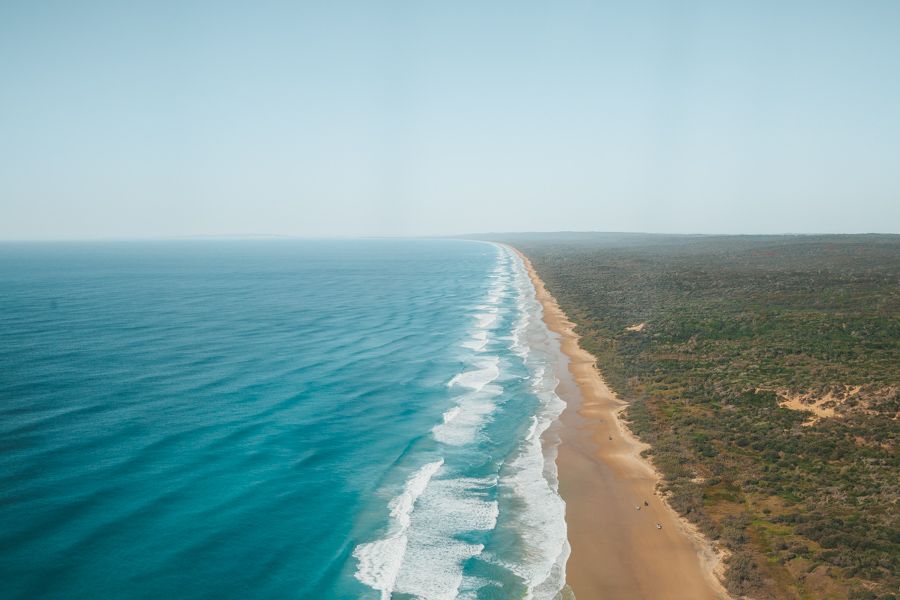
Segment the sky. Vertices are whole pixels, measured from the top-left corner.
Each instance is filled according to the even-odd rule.
[[[242,235],[353,236],[368,235],[445,235],[482,232],[583,230],[700,233],[900,232],[900,1],[686,1],[397,2],[63,1],[0,1],[0,240]]]

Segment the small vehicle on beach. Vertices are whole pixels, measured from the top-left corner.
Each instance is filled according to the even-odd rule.
[[[656,528],[658,529],[662,529],[662,527],[661,523],[656,523]]]

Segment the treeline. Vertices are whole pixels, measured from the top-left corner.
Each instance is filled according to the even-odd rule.
[[[895,598],[900,574],[900,457],[897,450],[900,374],[900,236],[642,236],[633,233],[504,238],[529,256],[538,272],[577,326],[585,347],[596,355],[611,386],[631,404],[626,415],[634,432],[651,445],[652,459],[664,475],[671,505],[730,551],[726,583],[732,593],[761,598]],[[816,419],[811,413],[783,408],[781,402],[793,394],[808,400],[827,399],[836,416]],[[625,329],[644,323],[640,332]]]

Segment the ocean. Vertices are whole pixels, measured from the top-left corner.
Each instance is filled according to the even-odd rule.
[[[541,309],[520,259],[507,247],[467,240],[193,241],[0,243],[0,597],[7,598],[555,598],[563,587],[568,548],[563,503],[556,490],[557,419],[564,405],[555,393],[558,344],[541,319]]]

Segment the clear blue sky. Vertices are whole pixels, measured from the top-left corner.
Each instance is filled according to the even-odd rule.
[[[131,2],[4,0],[0,13],[0,238],[77,238],[264,233],[301,235],[422,234],[563,229],[674,232],[900,232],[900,1],[529,2]]]

